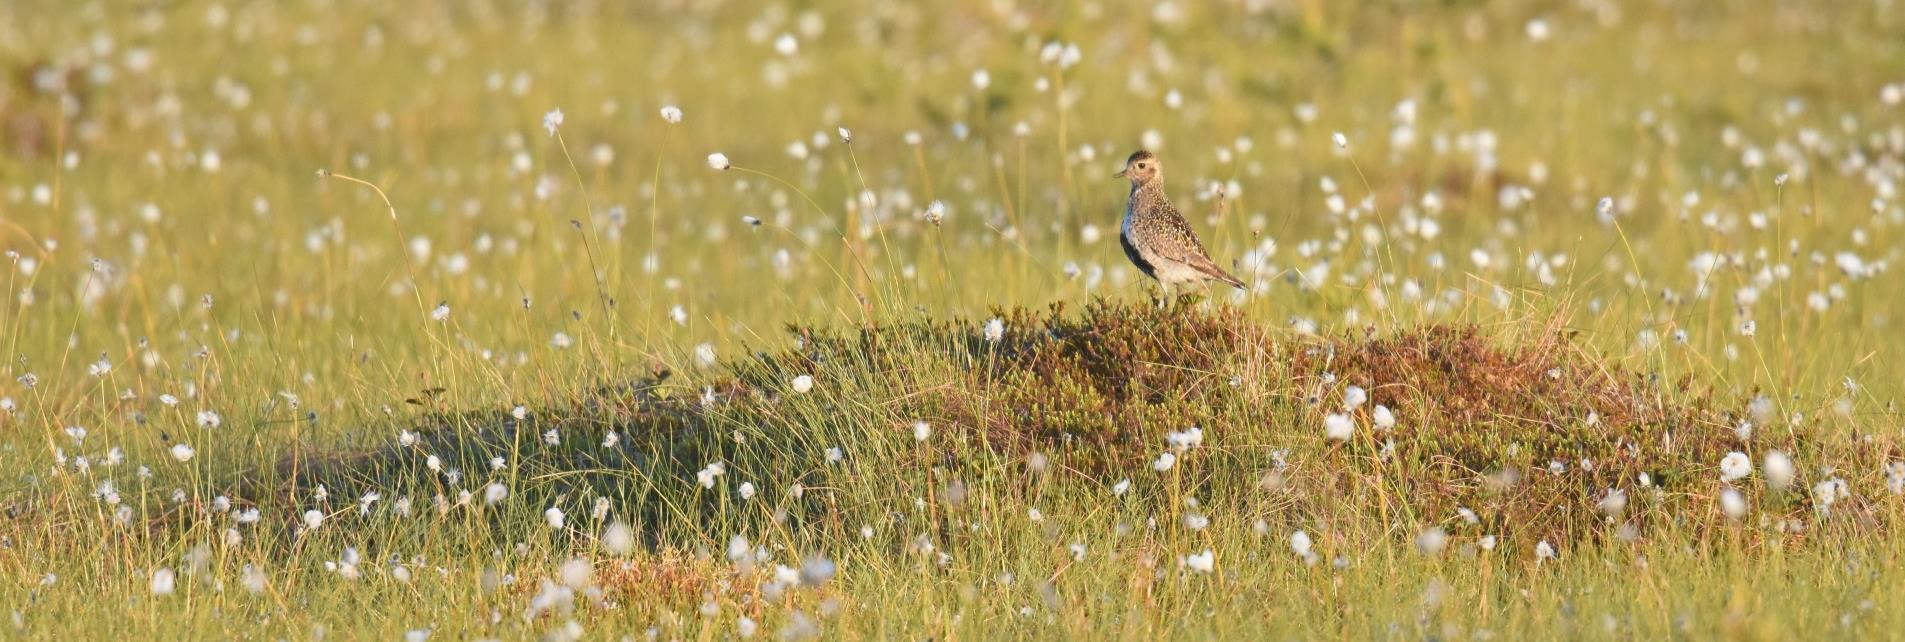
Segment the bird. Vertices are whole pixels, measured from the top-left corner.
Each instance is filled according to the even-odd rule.
[[[1115,177],[1128,179],[1131,186],[1119,238],[1127,258],[1144,274],[1158,281],[1167,291],[1179,285],[1208,286],[1209,281],[1219,281],[1244,290],[1244,283],[1212,260],[1189,223],[1171,204],[1164,191],[1161,162],[1153,153],[1140,149],[1129,156],[1124,167]]]

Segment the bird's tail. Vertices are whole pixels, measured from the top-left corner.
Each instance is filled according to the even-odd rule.
[[[1208,260],[1196,262],[1193,266],[1213,279],[1221,281],[1238,289],[1246,289],[1244,282],[1213,262]]]
[[[1237,277],[1225,271],[1220,268],[1217,275],[1219,279],[1235,288],[1241,290],[1246,289],[1245,284]]]

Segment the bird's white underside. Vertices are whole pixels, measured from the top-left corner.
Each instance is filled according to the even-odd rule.
[[[1152,257],[1147,257],[1147,261],[1153,265],[1154,275],[1161,284],[1170,287],[1189,284],[1194,285],[1212,279],[1209,275],[1183,264],[1174,262],[1167,259],[1159,259]]]

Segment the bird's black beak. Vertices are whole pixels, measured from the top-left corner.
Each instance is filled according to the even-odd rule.
[[[1114,178],[1127,178],[1127,170],[1121,170],[1114,174]]]

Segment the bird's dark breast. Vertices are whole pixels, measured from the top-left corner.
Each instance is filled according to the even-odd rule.
[[[1127,258],[1143,273],[1147,276],[1155,279],[1154,266],[1145,260],[1137,249],[1133,245],[1126,234],[1121,231],[1120,236],[1121,245]]]

